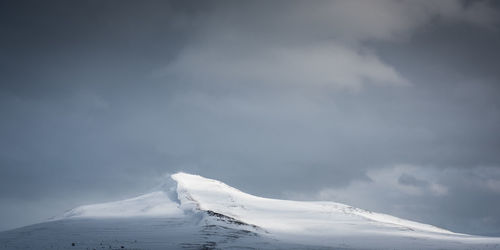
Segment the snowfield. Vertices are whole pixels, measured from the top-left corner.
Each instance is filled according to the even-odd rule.
[[[378,213],[374,213],[339,203],[329,202],[307,202],[271,199],[254,196],[243,192],[218,181],[191,174],[178,173],[171,176],[174,181],[173,185],[158,191],[125,200],[77,207],[50,221],[0,233],[0,249],[254,249],[500,249],[500,238],[474,236],[456,233],[433,226]]]

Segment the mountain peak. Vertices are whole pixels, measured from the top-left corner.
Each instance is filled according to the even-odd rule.
[[[397,229],[403,231],[410,230],[428,233],[455,234],[444,229],[383,214],[375,213],[336,202],[319,202],[283,200],[264,198],[248,194],[219,181],[182,172],[171,175],[171,179],[175,181],[172,187],[125,200],[89,205],[81,206],[66,212],[62,218],[138,217],[173,216],[180,216],[188,212],[210,211],[228,216],[251,224],[260,225],[271,230],[300,231],[319,231],[323,232],[327,229],[333,231],[341,230],[369,231],[373,230],[372,226]],[[307,219],[302,218],[304,214],[308,214]]]
[[[157,225],[155,221],[166,221],[169,228],[167,234],[188,232],[188,236],[193,229],[201,235],[232,237],[241,234],[272,238],[280,241],[309,245],[333,246],[339,247],[352,246],[358,248],[392,248],[405,249],[409,245],[418,249],[433,248],[444,246],[451,248],[474,246],[480,243],[483,250],[486,243],[500,244],[499,238],[484,238],[454,233],[434,226],[407,220],[384,214],[371,212],[340,203],[323,201],[313,202],[272,199],[260,197],[245,193],[222,182],[197,175],[180,172],[170,176],[172,180],[160,190],[125,200],[81,206],[66,212],[62,217],[58,217],[54,222],[63,223],[69,220],[86,227],[88,222],[77,222],[83,220],[91,220],[98,227],[110,219],[128,222],[133,221],[134,227],[142,223]]]

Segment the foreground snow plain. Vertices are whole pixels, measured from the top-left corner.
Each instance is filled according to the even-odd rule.
[[[0,249],[210,249],[500,249],[500,238],[474,236],[454,233],[444,229],[383,214],[375,213],[334,202],[304,202],[263,198],[244,193],[221,182],[196,175],[178,173],[171,176],[174,182],[161,190],[130,199],[114,202],[82,206],[71,210],[61,216],[46,222],[0,233]]]

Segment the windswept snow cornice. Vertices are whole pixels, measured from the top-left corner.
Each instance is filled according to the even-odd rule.
[[[380,228],[399,232],[418,231],[423,233],[456,234],[450,231],[430,225],[407,220],[384,214],[375,213],[343,204],[332,202],[311,202],[271,199],[259,197],[242,192],[219,181],[181,172],[171,176],[177,183],[177,191],[180,199],[185,208],[195,208],[203,210],[208,210],[227,215],[248,223],[257,225],[267,229],[276,230],[323,233],[328,232],[340,232],[349,229],[359,232],[366,231],[386,232]]]

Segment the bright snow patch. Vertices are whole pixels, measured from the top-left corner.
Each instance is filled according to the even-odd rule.
[[[258,225],[268,229],[280,231],[293,231],[305,233],[321,234],[357,232],[367,231],[373,233],[379,231],[383,227],[403,232],[410,230],[415,231],[448,234],[455,234],[444,229],[429,225],[402,219],[385,214],[375,213],[334,202],[306,202],[263,198],[247,194],[237,189],[231,187],[221,182],[194,175],[183,173],[178,173],[171,176],[178,183],[177,190],[182,203],[186,205],[196,206],[202,210],[210,210],[236,218],[249,223]]]
[[[120,201],[81,206],[71,210],[65,213],[62,218],[85,218],[83,217],[92,218],[102,218],[125,217],[176,217],[183,215],[183,211],[179,208],[179,204],[171,200],[165,192],[161,191],[157,191],[151,193],[142,195],[137,197]]]

